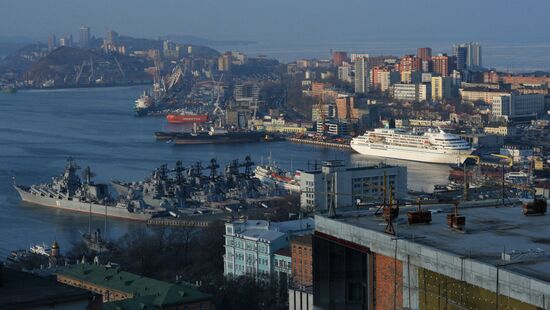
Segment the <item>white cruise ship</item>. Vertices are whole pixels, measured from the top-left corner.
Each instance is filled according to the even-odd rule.
[[[473,150],[470,144],[458,136],[447,133],[440,129],[430,130],[426,132],[417,132],[400,129],[376,129],[373,131],[367,131],[364,135],[351,139],[351,147],[360,154],[381,157],[423,162],[445,164],[453,164],[462,163]]]

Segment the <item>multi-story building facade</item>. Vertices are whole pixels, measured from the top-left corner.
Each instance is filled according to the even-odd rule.
[[[476,70],[482,68],[482,47],[477,43],[470,42],[468,43],[460,44],[453,47],[454,54],[457,59],[457,70],[463,70],[467,69],[470,70]]]
[[[314,221],[310,218],[300,220],[281,222],[273,222],[261,220],[239,220],[231,222],[225,224],[225,236],[224,275],[228,277],[249,276],[261,279],[267,279],[275,275],[275,253],[279,250],[290,246],[290,236],[310,234],[314,226]],[[286,267],[278,265],[277,268],[284,268]],[[289,270],[291,266],[286,266]]]
[[[79,45],[80,47],[85,48],[89,47],[91,42],[91,32],[89,27],[83,26],[80,28]]]
[[[386,198],[389,199],[390,188],[393,188],[397,197],[402,197],[406,194],[407,188],[407,167],[393,166],[382,164],[370,166],[354,167],[346,167],[342,161],[336,160],[324,162],[320,170],[302,171],[300,179],[300,186],[302,191],[301,198],[301,208],[307,211],[318,210],[327,210],[331,201],[331,193],[335,193],[334,201],[336,208],[353,206],[364,203],[381,203],[384,199],[383,198],[384,187],[386,187]],[[384,179],[387,181],[384,186]]]
[[[545,111],[545,97],[541,94],[520,94],[516,92],[511,93],[506,95],[493,97],[492,102],[492,114],[498,117],[506,117],[513,118],[517,117],[534,116],[540,114]]]
[[[452,95],[452,78],[448,77],[432,77],[431,88],[431,93],[432,99],[437,100],[441,100],[450,98]]]
[[[432,57],[433,67],[433,73],[437,74],[441,76],[445,77],[449,76],[450,72],[449,71],[449,57],[445,54],[440,54]]]
[[[432,49],[428,47],[424,47],[422,48],[418,48],[417,51],[416,57],[421,59],[423,61],[428,61],[432,60]]]
[[[301,236],[295,237],[291,239],[291,245],[292,275],[293,283],[295,287],[309,287],[313,284],[312,273],[313,266],[312,265],[312,238],[310,234],[305,236]]]
[[[480,88],[472,89],[462,88],[458,91],[463,101],[474,102],[481,101],[487,104],[492,104],[493,98],[498,97],[505,96],[510,94],[511,92],[492,89],[478,89]]]
[[[345,82],[351,83],[353,81],[352,70],[353,72],[351,64],[345,63],[344,64],[338,67],[338,79]]]
[[[342,65],[346,60],[347,62],[347,53],[343,51],[334,51],[332,54],[332,64],[334,67],[338,67]]]
[[[424,101],[430,98],[430,92],[426,84],[421,84],[417,83],[415,84],[403,83],[398,84],[394,84],[392,87],[392,98],[397,100],[412,101]]]
[[[369,78],[370,72],[369,63],[367,57],[359,57],[354,59],[355,79],[355,93],[364,94],[369,91],[370,77]]]
[[[422,67],[422,60],[419,58],[413,55],[406,55],[402,57],[401,56],[399,63],[399,71],[403,72],[404,71],[411,71],[409,72],[416,71],[421,71]]]

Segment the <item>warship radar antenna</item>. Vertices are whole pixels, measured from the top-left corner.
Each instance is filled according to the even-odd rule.
[[[217,176],[217,170],[219,167],[215,158],[212,158],[210,162],[210,165],[206,168],[210,169],[210,178],[211,180],[215,180]]]
[[[83,173],[83,177],[87,185],[88,184],[92,184],[92,179],[95,175],[96,174],[92,172],[90,167],[88,166],[84,169]]]

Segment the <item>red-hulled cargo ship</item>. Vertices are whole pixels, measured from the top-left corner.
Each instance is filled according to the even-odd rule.
[[[208,121],[208,115],[206,114],[168,114],[166,118],[169,123],[179,124],[177,123],[204,123]]]

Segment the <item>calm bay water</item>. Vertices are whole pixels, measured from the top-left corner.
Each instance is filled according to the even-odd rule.
[[[257,164],[271,153],[274,160],[283,168],[306,169],[309,160],[312,164],[315,160],[340,159],[354,165],[379,162],[351,152],[293,144],[285,142],[226,145],[175,146],[153,140],[153,132],[166,129],[164,118],[135,118],[132,114],[133,101],[145,87],[125,87],[121,88],[22,91],[12,95],[0,94],[0,258],[5,257],[11,249],[26,248],[32,243],[50,243],[55,239],[66,249],[75,241],[79,240],[79,232],[88,230],[88,215],[63,211],[22,203],[12,186],[13,176],[20,184],[30,184],[50,181],[52,177],[61,173],[68,156],[74,157],[82,168],[89,165],[97,175],[96,182],[108,182],[113,179],[126,180],[140,180],[146,177],[151,170],[163,163],[173,165],[176,160],[182,160],[186,165],[198,161],[206,162],[215,157],[222,166],[234,158],[244,159],[248,153]],[[431,190],[434,184],[446,183],[449,170],[447,166],[394,161],[387,162],[408,166],[409,188],[417,190]],[[145,224],[122,220],[108,220],[108,236],[116,237]],[[103,227],[103,217],[93,216],[92,227]]]

